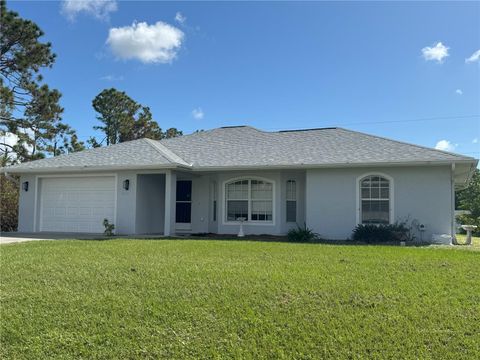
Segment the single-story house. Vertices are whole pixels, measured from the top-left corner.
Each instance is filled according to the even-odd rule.
[[[341,128],[323,128],[306,130],[267,132],[247,126],[230,126],[159,141],[142,139],[6,167],[3,172],[22,175],[19,205],[19,232],[70,232],[101,233],[104,229],[102,223],[105,218],[114,224],[116,234],[160,234],[203,233],[236,234],[239,230],[240,219],[244,219],[244,233],[285,235],[290,228],[304,224],[327,239],[347,239],[357,224],[387,224],[400,220],[411,219],[425,241],[435,234],[453,234],[455,230],[454,213],[454,190],[467,184],[478,162],[474,158],[370,135]]]

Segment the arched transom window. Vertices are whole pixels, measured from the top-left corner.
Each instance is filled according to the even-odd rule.
[[[377,175],[369,175],[360,179],[360,222],[363,224],[390,224],[390,182],[387,178]]]
[[[273,183],[265,180],[253,179],[243,179],[230,182],[225,184],[226,204],[226,221],[238,221],[241,217],[246,221],[261,222],[273,222]]]

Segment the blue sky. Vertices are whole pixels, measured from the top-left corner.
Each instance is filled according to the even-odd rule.
[[[431,147],[435,146],[476,157],[480,157],[480,60],[480,2],[474,2],[294,2],[116,2],[111,0],[107,2],[8,2],[7,6],[37,23],[45,33],[44,40],[52,42],[57,58],[53,68],[44,72],[46,82],[63,93],[64,120],[76,128],[82,141],[95,134],[92,128],[97,122],[90,101],[105,88],[113,87],[127,92],[135,100],[149,107],[162,128],[176,127],[186,132],[229,125],[247,124],[266,130],[339,126]]]

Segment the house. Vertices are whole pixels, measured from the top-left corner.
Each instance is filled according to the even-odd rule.
[[[203,233],[236,234],[239,230],[239,218],[245,218],[244,228],[245,234],[284,234],[291,228],[303,223],[327,239],[347,239],[356,225],[362,223],[385,224],[410,218],[425,240],[431,238],[432,234],[452,234],[454,230],[454,190],[467,184],[478,162],[473,158],[365,134],[341,128],[326,128],[291,131],[267,132],[247,126],[232,126],[219,128],[190,135],[158,141],[143,139],[15,165],[2,169],[6,173],[22,175],[19,208],[19,232],[74,232],[101,233],[104,229],[102,223],[105,218],[114,223],[117,234],[156,234]]]

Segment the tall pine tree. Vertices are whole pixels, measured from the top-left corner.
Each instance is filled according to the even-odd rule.
[[[39,40],[44,35],[39,27],[31,21],[23,19],[15,12],[8,10],[4,0],[0,0],[0,137],[0,152],[5,163],[32,160],[50,154],[51,144],[62,131],[64,125],[61,120],[63,109],[59,104],[61,93],[42,83],[41,69],[51,67],[55,60],[55,54],[51,53],[51,43],[44,43]],[[5,141],[6,137],[19,139],[15,142]]]

